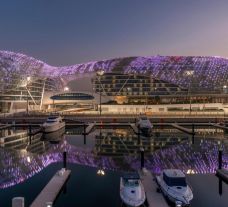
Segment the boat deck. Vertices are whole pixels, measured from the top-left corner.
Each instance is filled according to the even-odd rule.
[[[157,184],[153,178],[151,172],[147,171],[139,171],[139,174],[143,184],[145,192],[146,192],[146,196],[148,204],[149,207],[168,207],[168,205],[165,199],[162,194],[162,193],[157,192],[157,188],[158,188]]]

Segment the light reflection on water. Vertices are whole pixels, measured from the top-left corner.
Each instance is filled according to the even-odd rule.
[[[115,190],[115,194],[109,198],[111,202],[118,206],[120,202],[118,196],[119,177],[121,171],[138,170],[140,167],[140,160],[138,151],[139,147],[143,146],[145,150],[145,166],[154,173],[158,173],[165,168],[179,168],[186,172],[190,171],[199,174],[195,175],[188,175],[188,180],[194,189],[194,199],[192,203],[192,207],[202,207],[200,206],[212,207],[216,206],[225,207],[228,201],[227,199],[228,189],[227,185],[223,183],[223,194],[221,197],[218,192],[218,179],[213,175],[209,175],[206,173],[214,173],[218,165],[217,160],[218,145],[216,141],[223,140],[225,144],[225,134],[221,131],[216,131],[212,129],[208,131],[200,129],[197,134],[195,144],[191,145],[191,136],[185,134],[173,129],[165,128],[155,128],[152,137],[138,137],[130,128],[100,129],[96,129],[84,139],[82,132],[83,128],[69,128],[63,137],[61,131],[53,134],[38,134],[32,137],[31,143],[26,129],[9,130],[2,132],[1,137],[8,135],[12,137],[17,137],[17,142],[13,138],[8,141],[1,139],[0,158],[0,188],[6,188],[0,191],[0,196],[11,198],[19,194],[11,194],[19,191],[18,186],[32,186],[36,185],[40,191],[43,187],[38,180],[42,177],[44,172],[51,175],[50,172],[54,172],[57,168],[51,166],[57,166],[61,167],[62,157],[62,151],[68,151],[67,160],[70,168],[74,171],[68,184],[68,191],[67,195],[60,194],[60,196],[56,203],[56,207],[64,205],[73,206],[76,204],[80,206],[88,206],[93,202],[94,194],[98,196],[103,194],[106,198]],[[87,189],[79,180],[88,179],[94,183],[98,181],[98,177],[90,175],[95,173],[97,168],[106,170],[106,183],[114,182],[110,187],[102,188],[98,187],[94,188],[95,193],[86,191],[87,195],[91,197],[91,202],[86,204],[85,200],[84,191],[77,192],[77,196],[74,194],[76,185],[82,189]],[[228,168],[227,146],[224,144],[224,167]],[[25,197],[29,194],[29,201],[31,202],[38,192],[31,194],[27,189]],[[79,164],[85,166],[95,167],[82,169],[72,164]],[[107,206],[107,202],[100,202],[99,206]],[[76,196],[83,199],[75,199]],[[45,168],[41,173],[37,173]],[[8,186],[16,186],[11,188]],[[49,164],[57,163],[53,165]]]
[[[224,140],[224,134],[220,131],[209,130],[204,131],[215,138],[207,139],[203,136],[197,135],[195,144],[191,145],[191,136],[185,134],[175,129],[163,128],[155,128],[152,137],[137,136],[130,128],[122,128],[96,129],[85,138],[82,134],[82,128],[71,128],[66,130],[65,136],[62,135],[64,131],[56,132],[52,134],[38,134],[30,138],[25,129],[7,130],[2,132],[2,137],[6,135],[11,138],[5,139],[1,138],[0,159],[1,159],[0,182],[0,188],[5,188],[21,182],[39,172],[51,163],[62,162],[62,151],[68,151],[68,162],[106,169],[117,170],[136,170],[140,168],[139,148],[143,147],[145,151],[145,166],[154,173],[158,173],[165,168],[179,168],[185,172],[192,171],[195,173],[214,173],[218,165],[217,160],[218,145],[216,140]],[[224,145],[224,167],[228,168],[228,162],[227,149]]]

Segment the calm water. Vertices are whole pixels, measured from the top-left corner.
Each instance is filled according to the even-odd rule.
[[[68,168],[72,170],[71,178],[68,181],[65,194],[62,190],[54,206],[57,207],[71,207],[80,206],[89,207],[93,206],[106,207],[120,207],[121,205],[119,194],[119,179],[121,175],[121,172],[106,171],[106,176],[98,176],[96,173],[97,169],[73,164],[69,164]],[[188,176],[188,181],[193,188],[194,196],[191,207],[227,207],[228,201],[228,185],[223,183],[223,194],[219,196],[218,185],[218,178],[214,175],[209,174],[205,175],[194,175]],[[36,175],[22,183],[6,189],[0,190],[0,195],[1,207],[10,207],[12,197],[17,196],[25,196],[26,206],[30,206],[29,205],[55,173],[59,169],[62,167],[62,162],[57,164],[52,164]]]
[[[178,148],[179,144],[191,141],[191,136],[170,128],[155,128],[152,137],[138,137],[130,128],[100,129],[96,129],[85,138],[82,134],[83,128],[72,128],[66,129],[66,131],[46,135],[38,134],[32,137],[31,144],[28,136],[26,135],[27,129],[12,129],[1,131],[0,138],[5,136],[9,137],[4,141],[0,142],[1,146],[0,151],[1,156],[0,161],[0,182],[4,182],[8,179],[11,181],[16,174],[26,180],[10,187],[0,190],[0,207],[11,207],[11,199],[16,196],[23,196],[26,200],[26,207],[30,204],[55,173],[58,170],[62,167],[62,163],[49,164],[51,163],[61,161],[57,152],[67,148],[71,164],[67,165],[72,171],[65,193],[61,192],[55,204],[56,207],[90,206],[117,206],[121,206],[119,195],[119,181],[121,174],[120,170],[136,170],[140,167],[138,152],[139,147],[143,145],[147,158],[145,164],[148,169],[155,171],[153,167],[155,164],[159,167],[166,167],[171,165],[180,166],[185,170],[195,166],[201,172],[208,170],[208,166],[212,167],[216,166],[216,158],[217,149],[215,145],[203,144],[205,140],[226,140],[227,135],[221,130],[217,130],[213,128],[201,129],[203,128],[196,128],[197,132],[196,141],[198,144],[194,147],[189,146],[193,151],[194,156],[190,156],[189,148],[182,147]],[[196,207],[228,207],[228,185],[223,183],[222,195],[219,194],[219,182],[217,177],[212,174],[199,174],[195,175],[188,175],[188,181],[193,188],[194,198],[191,206]],[[113,170],[105,170],[105,176],[98,176],[96,173],[99,165]],[[32,177],[27,180],[26,175],[33,169]],[[22,153],[29,153],[29,158],[33,160],[28,163],[27,156]],[[96,167],[90,167],[72,163],[79,163]],[[48,159],[52,156],[51,161],[46,159],[44,155],[48,155]],[[153,158],[154,151],[159,153]],[[199,152],[204,150],[202,157]],[[164,154],[162,148],[167,148]],[[7,170],[4,170],[6,165],[9,165]],[[192,161],[196,165],[191,165]],[[65,132],[65,136],[61,135]],[[180,151],[179,155],[176,151]]]
[[[119,199],[118,194],[120,173],[117,172],[107,171],[105,176],[101,177],[96,174],[97,169],[73,164],[69,164],[68,168],[72,170],[71,176],[67,184],[66,193],[61,193],[54,206],[58,207],[90,206],[111,206],[109,207],[119,206]],[[62,163],[58,163],[56,164],[52,164],[39,173],[34,176],[26,181],[22,183],[6,189],[0,190],[0,207],[6,207],[11,206],[11,201],[12,197],[17,196],[21,196],[25,197],[26,206],[29,206],[34,199],[55,173],[62,167]]]

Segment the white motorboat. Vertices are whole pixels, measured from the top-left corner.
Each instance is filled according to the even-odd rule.
[[[143,135],[147,136],[151,136],[153,126],[147,116],[140,116],[137,121],[136,126],[139,127]]]
[[[63,121],[61,116],[50,116],[52,117],[48,117],[48,118],[44,124],[42,125],[43,131],[43,132],[47,133],[56,131],[65,127],[65,122]]]
[[[159,186],[165,197],[166,197],[172,202],[177,203],[182,205],[180,206],[189,206],[190,204],[190,202],[193,198],[193,194],[191,189],[188,184],[187,184],[185,175],[181,170],[175,169],[166,169],[158,176],[156,176],[156,179]]]
[[[120,178],[120,195],[121,199],[125,205],[132,207],[137,207],[142,205],[143,204],[144,204],[146,198],[144,188],[138,174],[136,173],[129,173],[131,174],[126,174]]]
[[[49,141],[51,143],[56,143],[60,142],[63,138],[63,136],[65,132],[65,127],[62,127],[62,128],[56,131],[47,133],[43,133],[41,139],[41,141]]]

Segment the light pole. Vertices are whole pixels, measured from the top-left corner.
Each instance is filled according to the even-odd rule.
[[[228,88],[227,85],[224,85],[223,88],[223,93],[227,93],[228,92]]]
[[[97,74],[99,83],[99,88],[100,98],[99,103],[100,101],[100,105],[99,112],[101,117],[101,77],[104,73],[104,70],[100,69],[102,70],[98,70],[96,74]]]
[[[28,85],[31,79],[31,78],[29,75],[26,80],[26,84],[27,96],[27,106],[26,111],[28,116],[29,112],[29,105],[28,94],[29,96],[28,89]]]
[[[100,106],[99,111],[100,117],[101,119],[101,77],[104,73],[104,70],[101,69],[96,72],[96,73],[98,77],[99,85],[99,96],[100,94],[99,100],[100,98],[99,102]],[[100,166],[97,172],[97,175],[102,176],[106,175],[105,174],[105,172]],[[100,151],[101,149],[101,137],[102,139],[101,132],[101,124],[100,127]],[[101,123],[101,120],[100,121]]]
[[[190,91],[192,78],[194,74],[194,71],[193,70],[190,70],[186,71],[186,76],[189,77],[190,77],[188,88],[188,92],[189,102],[189,113],[191,114],[192,109],[191,104],[191,96]]]

